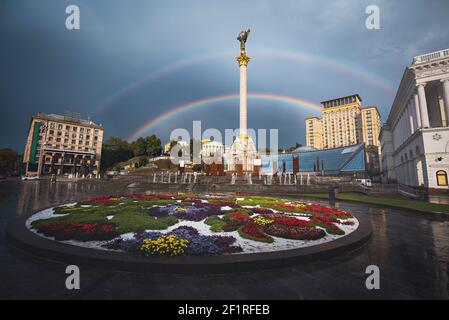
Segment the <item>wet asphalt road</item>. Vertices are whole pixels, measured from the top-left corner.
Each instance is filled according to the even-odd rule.
[[[338,207],[367,215],[373,226],[373,237],[363,248],[336,258],[287,268],[220,275],[182,275],[121,273],[81,266],[81,290],[71,292],[65,288],[65,265],[57,262],[44,260],[19,250],[8,244],[5,235],[7,222],[20,216],[27,216],[40,209],[54,205],[94,196],[129,193],[127,189],[115,182],[59,182],[51,185],[48,181],[0,181],[0,298],[7,299],[29,298],[34,299],[119,299],[283,299],[449,299],[449,215],[421,214],[404,210],[388,209],[353,203],[337,203]],[[365,270],[368,265],[379,265],[381,275],[380,290],[367,290],[365,286]]]

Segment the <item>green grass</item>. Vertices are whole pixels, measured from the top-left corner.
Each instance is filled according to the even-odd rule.
[[[148,229],[153,230],[162,230],[166,229],[170,226],[175,224],[179,221],[177,218],[172,216],[159,218],[149,216],[148,214],[140,212],[127,212],[116,215],[109,222],[116,225],[116,231],[120,234],[131,232],[140,232]]]
[[[338,200],[347,200],[359,202],[375,204],[392,206],[400,208],[411,209],[424,212],[445,213],[449,213],[449,205],[439,204],[435,204],[424,201],[403,199],[383,197],[366,195],[361,193],[340,193],[336,196]],[[328,199],[328,194],[324,193],[312,193],[310,194],[300,194],[300,196],[324,199]]]
[[[120,234],[131,232],[140,232],[146,230],[163,230],[178,222],[177,217],[169,217],[157,218],[147,215],[148,208],[154,205],[165,205],[173,202],[173,200],[163,200],[153,199],[149,200],[126,200],[118,202],[99,204],[93,204],[89,207],[84,207],[79,204],[75,206],[65,206],[54,208],[55,213],[67,215],[48,219],[37,220],[32,223],[33,227],[38,229],[42,226],[55,223],[62,223],[71,220],[80,223],[112,224],[116,227],[116,231]],[[107,216],[114,216],[108,221]]]
[[[226,222],[216,216],[210,216],[203,222],[206,224],[210,226],[210,230],[213,232],[221,232],[226,224]]]

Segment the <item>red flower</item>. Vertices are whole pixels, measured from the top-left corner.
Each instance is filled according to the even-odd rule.
[[[86,233],[91,234],[95,233],[96,229],[98,225],[99,224],[79,224],[77,227],[82,231]]]
[[[271,206],[281,209],[286,210],[298,210],[298,208],[296,206],[292,205],[282,204],[274,202],[269,202],[268,205]]]
[[[331,216],[341,218],[349,218],[353,216],[349,213],[342,211],[335,207],[329,207],[323,206],[319,204],[311,204],[306,206],[305,211],[312,213],[318,213],[327,216]]]
[[[321,238],[325,236],[325,232],[321,229],[317,228],[304,227],[296,226],[291,227],[283,225],[277,224],[272,224],[264,226],[264,231],[268,234],[274,236],[290,239],[303,240],[315,240]]]
[[[338,221],[337,219],[326,216],[312,216],[312,218],[311,219],[315,221],[326,225],[330,225]]]
[[[95,198],[92,198],[87,200],[87,202],[96,203],[109,203],[117,201],[116,199],[111,199],[111,197],[99,197]]]
[[[249,235],[256,238],[266,238],[267,236],[261,231],[261,227],[260,226],[256,224],[251,222],[241,227],[241,231],[248,235]]]
[[[235,212],[231,214],[231,218],[234,219],[247,222],[252,221],[252,219],[246,214],[242,212]]]
[[[134,199],[148,200],[149,199],[155,199],[158,197],[155,195],[137,194],[131,194],[130,195],[126,195],[122,196],[125,198]]]
[[[86,240],[93,239],[98,235],[105,234],[111,234],[114,230],[113,225],[108,224],[86,223],[79,223],[72,220],[69,220],[64,222],[58,223],[53,223],[40,227],[38,231],[47,235],[52,236],[58,237],[63,234],[64,238],[70,239],[71,238],[76,239],[79,237]]]
[[[161,194],[156,196],[158,197],[156,198],[163,200],[167,200],[172,199],[177,195],[173,194]]]
[[[305,227],[312,226],[312,222],[295,218],[293,217],[281,217],[279,218],[275,218],[274,221],[275,224],[286,225],[284,226],[291,227],[295,226],[300,227]]]
[[[101,225],[101,227],[104,233],[111,233],[113,231],[113,227],[110,225],[104,224],[106,225]]]

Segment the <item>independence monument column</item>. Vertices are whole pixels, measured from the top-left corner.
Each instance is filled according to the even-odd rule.
[[[230,171],[235,172],[239,175],[244,173],[253,172],[253,161],[257,154],[257,150],[253,141],[248,133],[247,122],[247,66],[250,60],[250,59],[246,54],[245,46],[250,30],[248,29],[240,32],[237,38],[240,43],[240,55],[236,59],[239,65],[240,73],[240,122],[239,135],[235,140],[230,151]]]
[[[239,65],[240,71],[240,138],[243,140],[247,140],[247,66],[250,60],[250,58],[246,55],[245,46],[247,38],[250,32],[250,28],[248,30],[240,32],[237,39],[240,41],[240,55],[236,59]]]

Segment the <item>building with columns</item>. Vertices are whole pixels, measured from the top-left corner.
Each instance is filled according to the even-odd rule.
[[[404,73],[386,123],[383,127],[380,134],[382,159],[381,160],[382,182],[394,182],[413,187],[422,187],[432,191],[448,190],[449,154],[449,48],[436,52],[430,53],[415,57],[411,65],[407,67]]]

